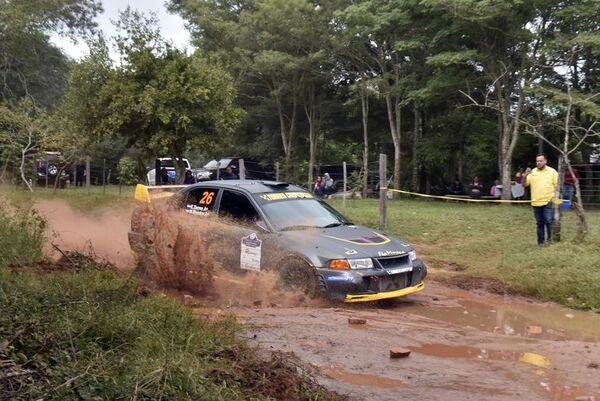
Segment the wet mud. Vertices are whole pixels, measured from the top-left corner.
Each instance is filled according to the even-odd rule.
[[[154,222],[162,228],[152,239],[151,263],[147,275],[161,290],[191,307],[198,316],[215,320],[233,314],[246,325],[245,336],[266,353],[281,352],[294,356],[317,372],[320,383],[355,400],[488,400],[492,401],[521,400],[579,401],[600,399],[600,315],[589,312],[576,311],[549,303],[538,303],[512,295],[508,289],[492,285],[488,290],[496,294],[465,290],[429,280],[423,292],[389,303],[349,305],[309,299],[302,294],[278,290],[276,271],[240,272],[233,241],[239,241],[240,236],[235,227],[208,222],[175,224],[165,216],[157,215]],[[116,263],[120,268],[129,269],[133,265],[127,240],[131,210],[99,211],[91,215],[82,215],[59,204],[41,202],[38,206],[47,217],[59,243],[68,250],[79,250],[91,245],[97,254]],[[406,358],[390,359],[389,350],[397,347],[407,348],[412,353]],[[349,324],[349,317],[365,318],[366,324]]]
[[[600,370],[594,368],[596,361],[600,361],[600,347],[597,342],[600,329],[599,316],[589,312],[579,312],[546,303],[536,303],[516,297],[477,294],[430,283],[424,292],[381,307],[377,305],[333,306],[285,308],[262,307],[258,308],[239,307],[228,309],[249,325],[247,332],[248,338],[263,349],[291,352],[321,372],[321,381],[331,389],[349,394],[354,400],[540,400],[563,401],[600,400]],[[389,349],[403,346],[411,351],[410,357],[390,360]],[[352,325],[348,323],[349,316],[367,319],[366,325]]]

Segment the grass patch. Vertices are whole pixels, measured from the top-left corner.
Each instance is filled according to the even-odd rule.
[[[194,317],[189,309],[173,301],[154,294],[143,295],[135,280],[125,280],[113,271],[89,262],[76,270],[45,273],[26,271],[10,272],[6,269],[0,270],[0,400],[62,399],[123,400],[128,399],[149,400],[245,400],[252,399],[311,400],[342,399],[318,387],[310,378],[298,374],[295,368],[279,357],[265,362],[236,335],[240,328],[233,318],[212,322]]]
[[[30,205],[37,200],[42,199],[58,199],[66,201],[71,207],[81,210],[89,210],[101,207],[117,207],[126,205],[132,202],[135,186],[127,186],[107,185],[104,189],[100,186],[91,186],[89,194],[85,187],[72,187],[54,190],[53,188],[36,187],[33,193],[21,187],[17,188],[13,186],[3,185],[0,188],[0,193],[7,198],[19,205]]]
[[[19,208],[15,207],[4,198],[0,196],[0,267],[19,262],[26,263],[32,262],[41,259],[42,255],[42,246],[44,239],[43,233],[46,226],[45,220],[34,210],[27,208]]]
[[[576,231],[576,220],[572,211],[563,212],[562,242],[545,247],[537,247],[535,222],[531,207],[524,205],[486,205],[401,199],[388,202],[388,226],[387,231],[416,245],[433,267],[459,266],[460,274],[497,278],[519,292],[546,300],[553,300],[568,306],[600,310],[600,258],[599,245],[600,211],[587,211],[591,231],[583,243],[575,243]],[[357,223],[375,227],[379,225],[378,200],[349,200],[345,212],[340,200],[333,200],[332,204]]]

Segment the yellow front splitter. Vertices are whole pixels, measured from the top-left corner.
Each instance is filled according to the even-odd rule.
[[[375,294],[347,294],[345,300],[346,303],[361,302],[377,301],[379,300],[399,297],[415,293],[424,289],[424,282],[421,282],[415,286],[393,291],[377,293]]]

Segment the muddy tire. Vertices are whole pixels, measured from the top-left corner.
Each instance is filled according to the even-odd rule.
[[[278,288],[284,291],[300,291],[310,298],[315,298],[324,295],[325,287],[321,279],[315,274],[315,270],[304,261],[297,259],[288,259],[280,263],[281,267],[277,284]]]

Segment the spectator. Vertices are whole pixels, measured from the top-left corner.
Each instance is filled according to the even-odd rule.
[[[317,176],[317,177],[314,183],[313,184],[313,194],[319,197],[321,197],[323,194],[323,180],[321,176]]]
[[[329,173],[325,173],[323,179],[322,183],[323,187],[323,195],[326,196],[331,195],[333,192],[333,186],[334,182],[332,178],[330,177]]]
[[[491,186],[490,191],[490,195],[495,198],[500,198],[502,194],[502,185],[501,185],[499,180],[495,180],[494,185]]]
[[[454,195],[465,195],[464,187],[462,183],[456,175],[454,182],[450,187],[449,190],[449,194]]]
[[[475,176],[470,186],[470,193],[471,197],[476,198],[477,198],[481,197],[483,188],[478,176]]]
[[[240,178],[233,172],[233,170],[231,166],[227,166],[225,170],[220,176],[220,179],[223,180],[236,180]]]
[[[574,177],[571,173],[567,167],[564,173],[564,178],[563,185],[564,183],[563,195],[563,199],[571,200],[575,189],[575,182],[574,175],[579,182],[580,177],[580,173],[576,168],[572,167]]]
[[[184,185],[190,185],[196,183],[196,181],[191,171],[190,170],[186,170],[184,180]]]
[[[169,177],[167,169],[164,166],[160,171],[160,182],[156,184],[159,185],[168,185],[169,183]]]
[[[515,175],[513,183],[511,187],[511,192],[513,199],[519,200],[524,198],[525,191],[523,184],[523,181],[524,169],[521,165]]]
[[[547,165],[547,159],[544,153],[539,153],[536,158],[536,169],[527,168],[523,178],[524,187],[531,187],[531,204],[533,208],[537,226],[537,239],[538,245],[544,245],[545,241],[545,228],[547,233],[547,241],[552,241],[552,221],[553,215],[552,210],[551,201],[557,194],[558,174],[556,170]]]
[[[75,185],[78,186],[82,186],[84,185],[85,177],[85,173],[86,169],[85,165],[79,164],[77,166],[76,164],[75,179]]]

